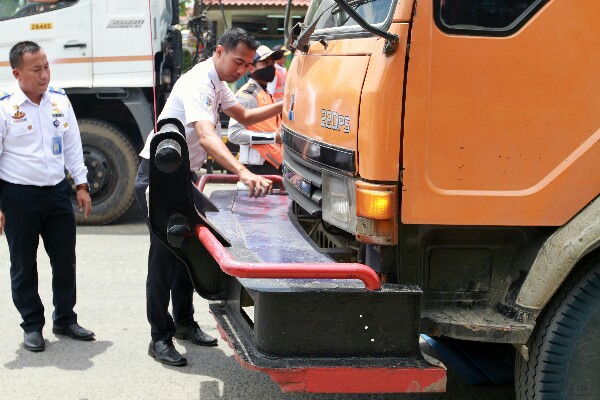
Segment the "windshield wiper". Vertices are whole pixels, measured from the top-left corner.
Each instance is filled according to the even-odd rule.
[[[351,0],[347,2],[343,0],[332,0],[338,5],[331,11],[331,15],[335,15],[341,11],[345,12],[353,19],[364,29],[369,32],[386,39],[386,42],[383,49],[384,54],[393,54],[397,48],[400,38],[396,35],[380,29],[371,25],[356,12],[353,7],[357,7],[361,5],[369,3],[376,0]],[[328,7],[324,10],[315,18],[311,24],[307,26],[301,23],[296,24],[292,30],[292,34],[289,35],[286,45],[288,49],[294,50],[298,49],[303,52],[308,52],[308,43],[320,19],[333,5]],[[293,29],[299,26],[302,29],[296,41],[294,40]],[[286,10],[286,22],[288,15],[289,10]],[[291,1],[292,0],[288,0],[288,7]]]
[[[359,6],[359,5],[368,3],[373,0],[357,0],[351,1],[352,5],[342,0],[334,0],[338,7],[349,15],[353,19],[364,29],[369,32],[386,39],[386,42],[383,49],[384,54],[388,55],[394,53],[398,46],[399,40],[399,36],[380,29],[370,24],[365,20],[354,10],[353,5]]]
[[[317,16],[311,24],[307,26],[301,23],[296,24],[292,30],[292,34],[288,38],[286,45],[287,48],[294,50],[298,49],[304,52],[308,51],[308,44],[310,37],[313,33],[320,19],[334,4],[326,8]],[[293,31],[296,27],[300,27],[302,30],[298,36],[297,40],[294,41]],[[288,0],[288,4],[292,1]]]
[[[375,1],[376,0],[351,0],[346,2],[350,7],[357,8],[362,5]],[[332,15],[335,15],[342,11],[339,5],[335,5],[337,6],[333,8],[331,12]]]

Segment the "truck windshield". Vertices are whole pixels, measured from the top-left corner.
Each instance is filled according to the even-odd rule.
[[[78,0],[37,1],[14,0],[0,0],[0,20],[27,16],[41,13],[69,6],[75,3]]]
[[[313,0],[305,18],[305,23],[309,25],[314,22],[316,18],[320,18],[316,26],[316,30],[341,27],[357,26],[358,25],[349,15],[339,8],[333,0]],[[380,24],[386,21],[393,10],[392,6],[395,4],[396,0],[347,0],[346,2],[362,17],[370,24],[375,25]]]

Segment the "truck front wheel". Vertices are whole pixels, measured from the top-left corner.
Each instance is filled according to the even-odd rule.
[[[528,344],[530,352],[528,361],[520,356],[516,358],[515,379],[517,399],[522,400],[554,399],[559,400],[600,399],[600,257],[596,257],[588,260],[568,279],[549,304],[538,324]]]
[[[89,119],[83,119],[78,121],[83,147],[84,160],[88,170],[88,181],[90,185],[90,193],[92,201],[92,213],[86,220],[80,212],[74,195],[72,199],[77,223],[81,225],[102,225],[107,224],[115,220],[127,211],[134,199],[133,185],[137,170],[138,160],[137,155],[132,146],[120,129],[113,125],[99,120]]]

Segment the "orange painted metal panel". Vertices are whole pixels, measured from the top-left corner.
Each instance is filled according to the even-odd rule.
[[[412,16],[413,10],[413,0],[399,0],[395,10],[393,18],[393,22],[409,22]]]
[[[591,0],[573,1],[555,0],[550,2],[518,32],[509,37],[497,38],[445,34],[436,27],[432,17],[431,2],[419,2],[413,30],[408,77],[404,142],[404,169],[402,211],[402,222],[468,225],[562,225],[600,193],[600,54],[599,2]]]
[[[399,178],[402,105],[406,43],[408,34],[409,24],[392,24],[390,31],[400,37],[400,44],[396,52],[390,56],[386,56],[382,51],[385,40],[379,39],[370,60],[362,92],[360,111],[358,139],[358,158],[359,174],[363,179],[375,181],[388,181],[397,182]]]
[[[369,39],[338,41],[330,40],[326,49],[320,44],[313,42],[308,54],[296,54],[287,76],[282,125],[293,131],[313,139],[351,150],[356,150],[360,96],[369,58],[368,54],[372,51],[376,40],[370,37]],[[348,117],[349,128],[347,133],[338,125],[336,130],[321,126],[322,120],[322,110],[335,112],[339,116]],[[294,121],[288,119],[293,95]]]

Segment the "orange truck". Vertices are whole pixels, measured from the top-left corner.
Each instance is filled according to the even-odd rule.
[[[514,373],[516,399],[600,399],[600,73],[600,5],[597,1],[537,0],[313,0],[303,24],[295,29],[288,43],[296,50],[287,75],[283,124],[284,163],[280,194],[253,201],[242,193],[214,192],[211,199],[221,212],[193,215],[179,210],[182,220],[158,212],[167,200],[150,195],[155,230],[187,263],[199,294],[218,301],[210,306],[221,331],[243,365],[266,372],[285,390],[315,392],[432,392],[445,390],[445,369],[421,352],[420,333],[435,339],[451,338],[478,346],[481,356],[496,345],[505,345],[516,354]],[[152,166],[155,182],[169,185],[168,169]]]

